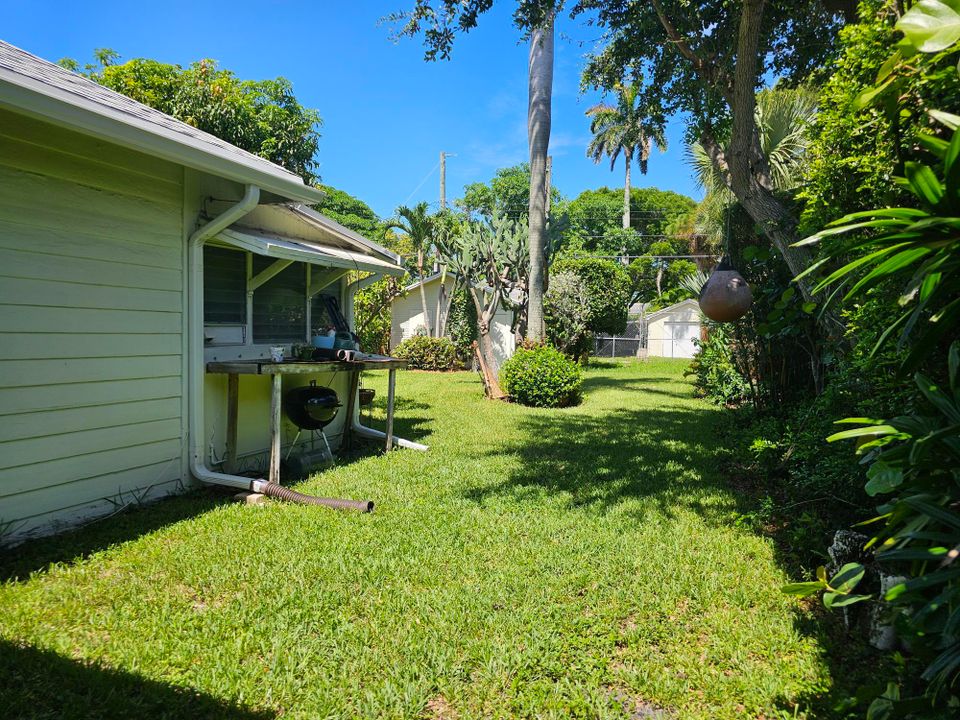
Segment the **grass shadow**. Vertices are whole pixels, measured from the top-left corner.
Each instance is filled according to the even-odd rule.
[[[0,689],[0,705],[6,718],[174,718],[242,720],[265,720],[276,717],[276,713],[248,708],[204,694],[188,687],[179,687],[148,679],[127,672],[75,661],[51,651],[0,640],[0,672],[4,679]]]
[[[518,457],[517,470],[499,482],[468,490],[468,497],[478,502],[491,495],[511,494],[520,497],[534,491],[565,494],[572,506],[606,511],[629,500],[641,500],[640,504],[632,504],[629,512],[639,519],[654,509],[669,517],[679,508],[689,508],[711,522],[729,523],[732,513],[743,510],[739,497],[722,486],[715,470],[722,449],[713,428],[718,421],[717,412],[709,408],[665,409],[615,410],[599,417],[577,413],[551,412],[532,415],[524,419],[516,439],[497,450],[496,455],[511,454]],[[614,379],[598,378],[595,384],[616,384]]]
[[[95,520],[89,524],[49,537],[32,539],[0,555],[0,582],[27,580],[31,573],[42,571],[55,564],[81,561],[88,557],[109,547],[131,541],[169,526],[201,515],[225,503],[231,491],[211,488],[203,488],[179,495],[166,496],[148,504],[129,506],[121,512]]]

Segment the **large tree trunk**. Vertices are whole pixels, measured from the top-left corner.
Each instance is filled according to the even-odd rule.
[[[538,342],[545,340],[545,328],[543,306],[543,297],[545,289],[545,245],[546,239],[547,159],[551,125],[551,103],[553,72],[554,40],[553,16],[551,12],[542,28],[535,29],[531,35],[529,57],[528,133],[530,156],[529,232],[530,278],[527,325],[527,339]]]
[[[790,209],[775,196],[768,163],[762,151],[755,116],[756,92],[759,79],[758,46],[764,14],[765,0],[743,0],[737,43],[737,59],[732,78],[709,59],[696,54],[668,18],[660,0],[651,1],[670,40],[685,59],[689,61],[703,82],[715,88],[726,100],[731,110],[732,124],[729,151],[725,153],[710,131],[702,133],[701,141],[713,164],[729,188],[765,236],[781,255],[793,274],[797,275],[809,266],[811,257],[807,249],[790,247],[797,241],[796,219]],[[805,300],[812,299],[811,284],[806,278],[797,283]]]
[[[629,229],[631,225],[631,215],[630,211],[631,197],[631,175],[632,153],[627,153],[625,156],[625,171],[624,194],[624,204],[622,222],[623,229]]]
[[[446,275],[444,271],[441,275],[437,298],[434,329],[434,336],[438,338],[443,336],[443,307],[446,301]]]
[[[732,128],[728,164],[731,190],[744,208],[765,235],[778,250],[792,273],[796,276],[810,265],[811,257],[807,249],[790,247],[797,241],[796,220],[791,210],[775,196],[768,161],[762,150],[756,122],[756,87],[759,69],[758,46],[766,0],[744,0],[738,36],[737,58],[730,101],[732,118]],[[805,299],[810,300],[812,296],[809,282],[799,282],[800,289]]]
[[[420,293],[424,323],[428,336],[432,334],[432,329],[424,285],[424,255],[421,249],[417,256],[417,263],[419,279],[419,293]]]
[[[489,302],[483,302],[475,288],[469,286],[468,291],[477,311],[478,337],[475,348],[482,378],[487,396],[492,399],[502,399],[506,397],[499,383],[499,366],[494,349],[493,341],[490,335],[490,324],[495,315],[498,304],[498,297],[495,293]]]

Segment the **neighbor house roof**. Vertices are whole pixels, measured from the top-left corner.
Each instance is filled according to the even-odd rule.
[[[699,304],[697,300],[691,299],[687,299],[661,309],[646,316],[646,322],[668,315],[685,306],[689,306],[699,312]]]
[[[265,159],[236,147],[212,135],[0,40],[0,106],[192,168],[242,183],[254,185],[287,199],[315,204],[324,198],[324,192],[305,184],[299,176]]]

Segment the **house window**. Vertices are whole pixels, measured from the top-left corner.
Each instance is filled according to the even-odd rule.
[[[242,325],[246,323],[246,253],[207,245],[204,249],[204,320],[206,324],[221,324]]]
[[[211,328],[208,339],[218,345],[302,342],[308,338],[308,332],[318,329],[324,330],[332,326],[338,331],[349,329],[335,294],[317,294],[311,298],[311,327],[307,329],[307,266],[299,261],[290,265],[255,290],[252,303],[252,338],[247,335],[247,262],[251,263],[253,277],[276,263],[275,259],[242,251],[207,245],[204,249],[204,323]],[[228,330],[214,331],[212,326],[226,326]]]
[[[253,297],[253,339],[254,343],[275,342],[295,342],[305,340],[307,334],[306,319],[306,278],[305,265],[301,263],[293,263],[255,291]],[[271,258],[253,255],[253,276],[257,275],[276,261]]]
[[[335,296],[328,294],[318,294],[313,297],[311,303],[311,317],[312,331],[318,331],[322,333],[332,327],[338,331],[348,331],[349,327],[340,309],[339,302]]]

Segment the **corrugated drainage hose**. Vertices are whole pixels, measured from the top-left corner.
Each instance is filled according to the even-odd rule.
[[[277,484],[268,482],[261,482],[257,490],[267,496],[295,503],[309,505],[320,505],[342,510],[354,510],[362,512],[373,512],[374,502],[367,500],[361,501],[319,497],[303,494],[289,489]]]

